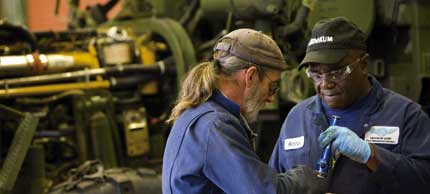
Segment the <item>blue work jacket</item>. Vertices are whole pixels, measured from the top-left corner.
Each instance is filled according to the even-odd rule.
[[[348,126],[355,131],[359,137],[364,138],[365,134],[374,127],[383,126],[398,128],[399,134],[397,144],[374,143],[377,166],[375,171],[371,172],[366,165],[355,162],[344,156],[337,159],[329,177],[329,193],[363,194],[430,193],[430,119],[418,104],[392,91],[383,88],[375,78],[369,77],[372,87],[370,94],[371,99],[364,112],[357,120],[362,122],[355,122],[355,126]],[[321,99],[317,96],[313,96],[296,105],[289,113],[283,125],[269,164],[279,172],[284,172],[298,164],[304,164],[315,168],[323,149],[319,146],[318,137],[329,125],[322,109]]]
[[[278,173],[266,164],[260,161],[253,148],[253,133],[242,118],[240,114],[239,106],[225,97],[220,92],[215,91],[213,96],[206,102],[194,108],[189,109],[183,112],[177,119],[173,126],[168,138],[163,158],[162,187],[164,194],[215,194],[219,193],[242,194],[261,194],[286,193],[286,183],[283,175]]]

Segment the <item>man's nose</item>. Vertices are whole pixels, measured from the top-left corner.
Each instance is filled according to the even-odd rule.
[[[321,82],[320,85],[321,88],[326,89],[331,89],[335,87],[335,83],[334,82],[329,80],[324,77]]]
[[[270,103],[274,101],[276,97],[276,93],[272,95],[270,95],[267,97],[265,102]]]

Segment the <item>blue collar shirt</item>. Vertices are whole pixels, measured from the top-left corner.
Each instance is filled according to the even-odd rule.
[[[241,194],[261,194],[286,193],[286,185],[288,180],[264,163],[260,161],[253,148],[254,133],[247,125],[240,113],[240,107],[220,93],[219,91],[215,91],[212,97],[206,102],[196,107],[188,109],[179,116],[173,126],[168,138],[163,159],[162,184],[163,194],[216,194],[220,193]]]
[[[349,127],[360,137],[364,139],[365,134],[371,130],[387,126],[398,129],[399,133],[397,144],[374,143],[377,166],[375,171],[371,172],[366,165],[355,162],[344,156],[337,159],[329,177],[329,192],[335,193],[360,194],[428,193],[430,190],[430,119],[418,104],[392,91],[383,88],[374,77],[369,77],[372,87],[371,93],[356,106],[345,112],[325,108],[318,96],[311,97],[296,105],[289,113],[283,125],[269,164],[279,172],[284,172],[296,165],[304,164],[314,168],[323,151],[318,142],[318,135],[328,127],[328,120],[331,114],[342,114],[346,119],[337,125]]]

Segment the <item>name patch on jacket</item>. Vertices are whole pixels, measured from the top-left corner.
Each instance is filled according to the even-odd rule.
[[[289,138],[284,140],[284,149],[287,150],[297,149],[303,147],[304,143],[304,136],[300,136],[300,137],[293,138]]]
[[[365,136],[365,140],[370,143],[381,144],[396,144],[398,143],[399,135],[399,127],[391,126],[372,126],[368,132],[366,132]]]

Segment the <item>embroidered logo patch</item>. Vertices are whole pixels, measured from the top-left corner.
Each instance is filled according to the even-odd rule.
[[[324,43],[329,42],[333,42],[333,36],[322,36],[315,38],[311,38],[308,44],[308,46],[310,46],[316,44]]]
[[[381,144],[396,144],[398,143],[399,135],[399,127],[391,126],[372,126],[368,132],[366,132],[365,136],[365,140],[370,143]]]

